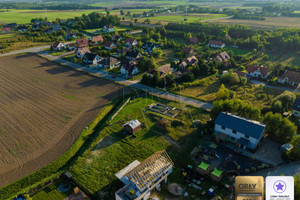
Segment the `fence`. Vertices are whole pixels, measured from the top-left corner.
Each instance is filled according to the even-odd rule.
[[[130,98],[129,98],[122,104],[124,105],[120,105],[122,106],[110,117],[110,121],[114,119],[121,110],[130,102]]]

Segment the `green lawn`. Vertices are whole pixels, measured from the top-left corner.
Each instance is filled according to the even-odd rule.
[[[122,185],[116,178],[114,174],[134,160],[142,161],[155,152],[161,150],[166,149],[169,154],[177,166],[186,165],[187,163],[192,164],[193,162],[189,155],[193,148],[200,143],[200,135],[196,132],[196,128],[192,124],[191,115],[194,120],[200,119],[204,123],[210,119],[208,113],[200,109],[183,105],[165,100],[159,100],[155,97],[149,97],[147,98],[138,98],[127,104],[124,108],[115,118],[115,119],[104,128],[89,150],[85,152],[69,170],[73,177],[91,193],[97,195],[99,190],[102,190],[106,195],[104,199],[113,199],[115,193]],[[162,116],[147,111],[147,106],[158,101],[182,109],[182,111],[177,118],[186,124],[175,127],[171,126],[171,122],[167,117],[163,117],[163,120],[158,119]],[[137,119],[147,127],[136,133],[136,139],[125,135],[122,130],[122,124],[133,119]],[[179,149],[164,138],[167,136],[180,145]],[[167,130],[158,125],[158,121],[164,121],[167,125]]]
[[[0,35],[0,39],[5,38],[12,38],[16,36],[13,34],[3,34],[5,35]]]
[[[16,23],[21,24],[30,23],[31,19],[34,18],[43,17],[41,18],[47,17],[49,21],[50,20],[54,20],[57,18],[65,19],[69,18],[73,18],[77,16],[81,16],[83,14],[88,14],[94,12],[99,12],[104,13],[104,10],[78,10],[74,11],[70,10],[66,11],[53,11],[33,10],[20,10],[10,9],[5,12],[1,12],[0,17],[0,23]]]
[[[187,21],[185,21],[186,22],[198,22],[202,20],[212,19],[224,17],[227,15],[223,14],[214,14],[202,13],[200,14],[190,14],[186,17],[185,15],[186,14],[170,14],[160,15],[152,17],[149,17],[150,20],[160,21],[171,22],[184,22],[185,18],[187,18]]]
[[[224,47],[226,48],[221,49],[225,51],[230,51],[232,52],[234,56],[243,56],[248,54],[252,52],[249,52],[249,51],[236,48],[228,47]]]
[[[62,182],[58,182],[58,183],[53,184],[41,191],[32,196],[32,200],[63,200],[67,197],[73,193],[73,185],[71,188],[68,192],[64,193],[59,192],[57,189],[61,183]]]
[[[88,29],[84,30],[90,33],[95,33],[96,31],[101,32],[102,32],[102,28],[99,28],[95,29]],[[115,30],[118,31],[124,31],[128,30],[128,28],[119,26],[114,26]]]

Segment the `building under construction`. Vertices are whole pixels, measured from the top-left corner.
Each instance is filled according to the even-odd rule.
[[[155,189],[159,189],[161,181],[167,181],[167,177],[172,171],[173,163],[166,151],[160,151],[155,153],[149,157],[141,163],[136,160],[120,171],[115,176],[120,179],[125,185],[124,187],[119,190],[115,193],[116,200],[145,200],[150,198],[151,191]]]

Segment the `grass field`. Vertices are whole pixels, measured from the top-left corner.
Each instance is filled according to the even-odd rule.
[[[3,34],[5,35],[0,35],[0,39],[7,38],[12,38],[16,36],[13,34]]]
[[[57,18],[65,19],[69,18],[73,18],[77,16],[81,16],[83,14],[88,14],[94,12],[98,12],[105,13],[104,10],[78,10],[74,11],[70,10],[66,11],[54,11],[34,10],[20,10],[10,9],[5,12],[1,12],[0,15],[0,24],[7,23],[16,23],[21,24],[30,23],[31,19],[34,18],[42,17],[43,18],[47,17],[49,21],[50,20],[54,20]]]
[[[152,21],[156,21],[156,22],[160,21],[165,22],[198,22],[202,20],[213,19],[217,18],[226,17],[226,15],[224,14],[214,14],[202,13],[200,14],[190,14],[186,17],[185,14],[169,14],[159,15],[152,17],[147,17]],[[185,17],[187,20],[188,21],[184,21]]]
[[[1,177],[0,188],[27,175],[53,161],[66,151],[74,142],[83,129],[94,119],[102,108],[110,101],[119,95],[119,90],[123,87],[114,83],[79,72],[73,70],[42,58],[32,54],[27,54],[8,57],[2,57],[0,62],[1,86],[0,93],[2,97],[0,105],[0,112],[3,117],[0,121],[1,132],[0,145],[0,175]]]
[[[41,191],[35,194],[32,198],[32,200],[62,200],[66,198],[70,195],[71,195],[73,191],[73,187],[71,187],[71,188],[68,192],[64,193],[59,192],[57,189],[61,183],[62,182],[58,182],[58,183],[53,184]]]
[[[248,25],[254,28],[263,28],[261,29],[270,28],[299,28],[300,26],[300,22],[299,18],[295,17],[266,17],[266,20],[260,21],[252,20],[232,19],[222,19],[211,21],[211,23],[231,24],[239,24]]]
[[[69,170],[73,177],[89,191],[101,199],[98,191],[101,190],[103,199],[113,199],[114,193],[122,186],[114,175],[118,171],[136,159],[141,161],[158,150],[166,149],[175,163],[177,167],[184,166],[188,164],[193,164],[190,154],[193,148],[203,142],[192,123],[191,115],[194,120],[200,120],[204,123],[210,119],[209,114],[201,109],[183,105],[177,103],[159,99],[151,96],[147,98],[138,98],[127,104],[121,112],[101,131],[99,136],[91,147],[89,151],[85,152],[83,156],[79,158],[73,167]],[[184,121],[184,125],[174,127],[169,119],[164,117],[160,120],[160,116],[147,111],[147,106],[154,102],[158,102],[174,106],[182,110],[178,117],[178,120]],[[147,127],[135,134],[137,138],[133,138],[125,135],[122,131],[122,124],[132,119],[139,119]],[[163,129],[158,125],[158,121],[164,121],[167,125],[167,130]],[[178,174],[176,172],[173,176],[177,178]]]
[[[117,31],[124,31],[128,30],[128,28],[119,26],[114,26],[114,29]],[[95,29],[86,29],[85,31],[89,32],[90,33],[95,33],[96,31],[101,32],[102,32],[102,28],[99,28]]]

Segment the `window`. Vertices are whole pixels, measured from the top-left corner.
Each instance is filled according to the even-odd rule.
[[[236,139],[235,137],[231,137],[231,138],[234,142]]]
[[[244,137],[248,139],[250,137],[248,135],[244,135],[246,136]]]
[[[221,128],[225,130],[226,129],[225,126],[221,126],[223,127]]]
[[[237,132],[238,131],[232,130],[232,133],[236,134]]]

